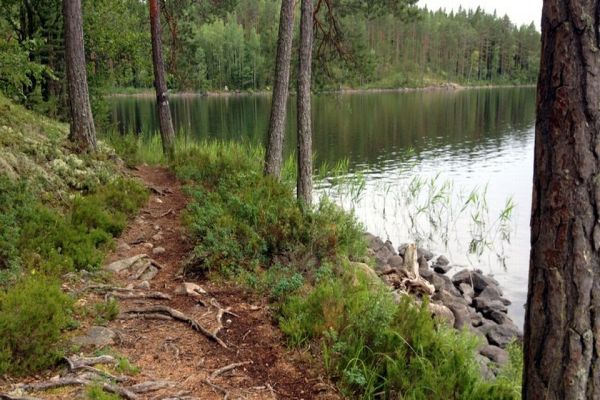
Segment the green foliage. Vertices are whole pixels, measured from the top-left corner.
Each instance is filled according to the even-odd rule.
[[[199,240],[194,252],[202,262],[198,269],[209,269],[228,273],[254,269],[258,266],[270,266],[272,258],[285,255],[293,263],[301,263],[308,254],[316,258],[315,265],[352,252],[358,254],[366,252],[362,238],[362,229],[355,219],[325,200],[315,208],[306,210],[301,209],[295,199],[291,182],[276,182],[262,173],[262,152],[256,148],[237,144],[207,144],[193,146],[179,152],[175,168],[181,178],[190,182],[188,191],[192,199],[185,216],[192,234]]]
[[[131,375],[135,375],[139,374],[140,370],[140,368],[130,362],[128,358],[124,357],[117,357],[118,359],[117,365],[115,366],[115,370],[120,373],[122,374]]]
[[[25,182],[15,182],[0,174],[0,207],[2,224],[0,224],[0,283],[5,283],[16,278],[23,270],[40,271],[53,275],[57,275],[73,269],[94,269],[100,266],[103,258],[103,252],[111,243],[114,236],[120,234],[126,223],[126,218],[134,213],[146,200],[147,194],[144,188],[135,181],[118,178],[95,192],[86,196],[76,195],[71,205],[64,211],[48,207],[39,201]]]
[[[307,296],[292,296],[281,309],[280,326],[293,345],[301,345],[310,340],[318,340],[322,346],[324,359],[330,373],[339,379],[347,394],[357,398],[370,399],[381,393],[387,398],[418,399],[518,399],[516,385],[521,378],[513,374],[493,382],[483,382],[474,357],[478,339],[438,324],[431,317],[426,304],[419,306],[407,298],[397,306],[387,291],[375,289],[364,280],[348,277],[342,279],[331,279],[323,281]]]
[[[119,302],[113,298],[109,298],[107,301],[94,304],[94,309],[96,317],[96,322],[99,324],[105,324],[110,321],[113,321],[118,315],[120,311]]]
[[[119,395],[108,393],[104,391],[101,385],[97,384],[98,385],[92,385],[87,388],[85,392],[86,399],[91,400],[120,400],[121,398]]]
[[[61,356],[59,343],[61,332],[68,324],[72,301],[69,297],[62,293],[58,284],[43,276],[31,276],[24,279],[8,290],[0,294],[0,374],[10,373],[18,375],[36,371],[53,365]]]

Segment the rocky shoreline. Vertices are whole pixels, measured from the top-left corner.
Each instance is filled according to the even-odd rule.
[[[430,308],[433,313],[452,327],[458,330],[466,330],[482,338],[483,345],[479,349],[478,359],[485,377],[493,377],[499,366],[506,364],[509,357],[506,348],[513,340],[522,341],[522,333],[519,328],[508,315],[507,306],[512,303],[504,297],[498,281],[479,270],[472,270],[452,264],[444,255],[435,255],[430,251],[408,244],[403,244],[396,248],[389,242],[367,232],[365,238],[368,245],[370,256],[375,259],[375,272],[382,281],[389,286],[398,301],[408,294],[420,299],[424,296],[430,297]],[[419,280],[423,280],[424,290],[415,290],[414,285],[406,285]],[[413,271],[410,263],[415,263]],[[448,277],[450,271],[455,273]]]

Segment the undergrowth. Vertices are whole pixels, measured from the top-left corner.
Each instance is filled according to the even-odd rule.
[[[396,305],[389,292],[358,271],[353,262],[367,260],[362,228],[355,218],[326,200],[311,208],[304,208],[295,201],[293,189],[294,165],[288,161],[285,166],[282,181],[278,182],[262,175],[262,150],[245,144],[210,142],[192,144],[178,140],[176,162],[171,165],[186,186],[191,199],[185,218],[191,233],[196,241],[194,262],[187,266],[187,273],[200,274],[211,272],[237,279],[269,298],[278,316],[279,324],[292,346],[319,345],[326,369],[349,398],[446,399],[519,399],[521,352],[516,346],[511,352],[511,361],[495,380],[487,381],[482,378],[475,356],[478,340],[466,333],[455,331],[432,319],[426,304],[418,305],[408,299]],[[132,160],[149,162],[157,161],[155,156],[148,160],[143,156],[157,144],[151,140],[138,149],[130,148]]]
[[[115,156],[102,145],[97,153],[82,155],[73,154],[66,139],[66,126],[35,114],[0,97],[0,375],[7,373],[21,375],[49,367],[61,357],[63,346],[60,339],[63,331],[77,325],[73,320],[72,299],[61,291],[60,281],[66,273],[83,270],[91,272],[99,269],[105,254],[112,246],[114,237],[120,234],[126,225],[127,221],[147,199],[147,190],[138,183],[120,176]],[[114,317],[115,309],[109,305],[100,311],[102,320]]]

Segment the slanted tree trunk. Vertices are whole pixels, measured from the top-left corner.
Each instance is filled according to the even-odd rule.
[[[174,147],[175,135],[169,107],[169,103],[165,75],[165,71],[162,50],[161,30],[160,13],[157,0],[149,0],[150,21],[154,75],[154,84],[156,91],[157,103],[157,111],[162,142],[163,151],[168,160],[174,159]]]
[[[542,21],[542,55],[538,87],[533,200],[531,224],[531,251],[528,295],[525,328],[525,366],[523,388],[523,399],[569,400],[574,399],[600,399],[600,107],[600,52],[598,38],[598,20],[599,0],[545,0]]]
[[[87,79],[83,32],[81,0],[63,0],[63,12],[65,35],[65,54],[70,116],[70,130],[69,139],[75,144],[79,151],[92,151],[96,149],[96,135],[93,117],[91,109]]]
[[[312,137],[311,114],[312,47],[313,43],[313,4],[312,0],[301,0],[301,14],[299,60],[297,104],[297,147],[298,161],[297,192],[298,200],[308,205],[312,204]]]
[[[267,143],[265,166],[265,175],[270,175],[278,179],[280,178],[283,159],[283,143],[284,139],[287,101],[289,92],[289,80],[294,18],[295,0],[282,0],[279,28],[277,54],[275,70],[275,75]]]

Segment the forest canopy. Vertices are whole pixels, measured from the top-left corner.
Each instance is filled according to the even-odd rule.
[[[480,9],[453,12],[433,11],[418,7],[415,0],[365,2],[361,0],[330,0],[316,3],[314,61],[314,87],[318,90],[345,87],[363,88],[414,87],[451,81],[463,84],[534,84],[538,72],[540,35],[533,25],[517,27],[506,17],[489,14]],[[273,74],[279,15],[280,0],[160,0],[168,84],[171,90],[209,91],[218,90],[261,90],[270,88]],[[65,106],[63,25],[60,0],[0,0],[0,91],[28,106],[56,116],[63,116]],[[132,88],[151,88],[153,80],[148,9],[146,4],[137,0],[84,0],[83,7],[87,67],[92,96]],[[300,28],[296,17],[296,38]]]

